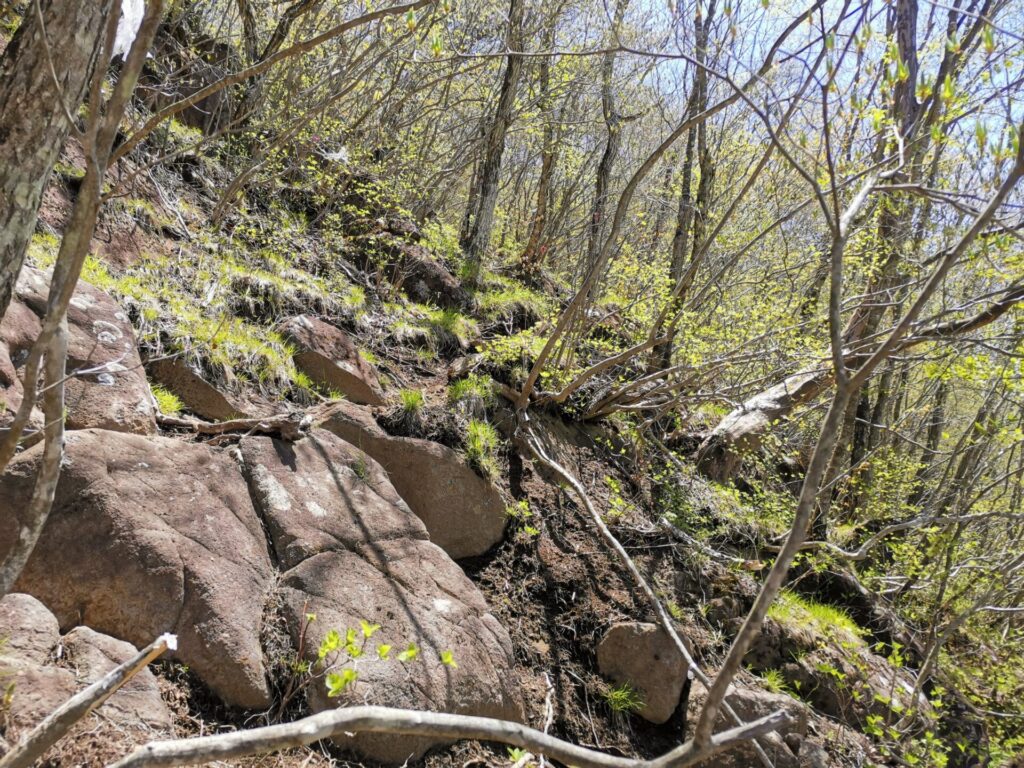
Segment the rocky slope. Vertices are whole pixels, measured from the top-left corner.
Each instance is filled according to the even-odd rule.
[[[253,250],[212,265],[202,233],[213,202],[214,168],[165,173],[132,204],[105,215],[91,268],[72,303],[67,455],[53,512],[15,593],[0,601],[2,673],[10,694],[2,726],[9,742],[61,700],[164,631],[179,634],[178,651],[112,699],[80,728],[74,746],[54,749],[49,765],[99,764],[150,738],[267,722],[361,701],[521,720],[582,744],[630,755],[654,756],[674,746],[702,696],[628,575],[563,489],[523,450],[495,388],[515,372],[494,344],[540,321],[547,298],[498,274],[476,295],[466,290],[411,220],[359,198],[356,173],[351,194],[365,211],[347,224],[340,242],[308,230],[276,245],[303,254],[274,276]],[[744,719],[782,708],[795,712],[795,725],[762,741],[775,766],[846,766],[887,760],[864,733],[905,705],[907,681],[873,645],[872,628],[824,625],[794,597],[790,610],[775,613],[729,701]],[[760,563],[679,541],[661,524],[656,483],[629,439],[610,428],[577,425],[557,414],[537,414],[536,425],[553,456],[590,487],[608,521],[662,597],[699,662],[711,671],[753,599]],[[17,375],[34,335],[46,282],[48,232],[60,231],[74,185],[65,176],[50,189],[33,258],[0,329],[0,427],[21,401]],[[326,764],[337,757],[398,765],[407,760],[438,766],[507,762],[505,751],[477,745],[433,746],[421,740],[359,736],[266,764]],[[11,547],[12,523],[27,498],[39,449],[29,447],[0,481],[0,553]],[[727,517],[715,488],[692,473],[670,478],[696,515]],[[359,675],[339,696],[330,695],[324,659]],[[721,759],[720,765],[756,765],[749,746]],[[179,313],[201,307],[187,328]]]

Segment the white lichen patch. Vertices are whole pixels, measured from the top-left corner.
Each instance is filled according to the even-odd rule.
[[[307,501],[305,505],[307,510],[315,519],[322,519],[327,517],[328,513],[323,507],[314,501]]]
[[[252,468],[252,477],[258,491],[265,500],[271,511],[282,513],[290,511],[292,507],[291,497],[288,492],[264,465],[258,464]]]

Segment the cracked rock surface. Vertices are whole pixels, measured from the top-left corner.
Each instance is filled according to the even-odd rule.
[[[522,716],[509,635],[489,611],[483,596],[447,554],[429,540],[426,529],[401,498],[378,463],[334,434],[318,430],[294,444],[266,437],[247,437],[230,453],[202,444],[93,429],[69,432],[66,458],[51,516],[16,589],[37,598],[55,617],[62,632],[82,625],[140,647],[167,630],[180,635],[176,658],[188,665],[226,704],[245,709],[263,709],[272,704],[261,637],[267,605],[279,605],[296,649],[308,612],[318,617],[307,629],[302,654],[313,660],[322,637],[332,628],[343,634],[364,620],[382,625],[355,664],[359,680],[340,698],[328,698],[323,680],[314,681],[308,697],[313,710],[363,702],[516,719]],[[41,445],[17,456],[0,482],[0,498],[11,500],[11,510],[22,510],[28,500]],[[367,735],[345,743],[371,758],[399,762],[425,751],[429,741]],[[416,661],[380,660],[375,649],[380,642],[393,645],[396,653],[414,642],[420,650]],[[0,521],[0,556],[10,548],[17,533],[15,515]],[[102,661],[90,651],[89,664]]]

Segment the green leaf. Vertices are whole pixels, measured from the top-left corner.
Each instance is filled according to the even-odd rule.
[[[402,651],[398,656],[398,660],[402,662],[406,662],[414,660],[418,657],[420,650],[414,643],[410,643],[406,650]]]
[[[380,660],[387,660],[392,649],[392,646],[388,644],[380,644],[377,648],[377,654]]]
[[[458,664],[455,662],[453,654],[450,650],[445,650],[440,653],[440,659],[443,664],[452,668],[457,668]]]
[[[364,620],[360,620],[361,629],[363,636],[367,639],[371,638],[381,627],[379,624],[372,624]]]
[[[329,697],[336,697],[343,693],[345,689],[357,679],[358,673],[354,670],[350,668],[346,668],[339,673],[329,673],[325,679]]]
[[[320,645],[318,652],[318,658],[321,660],[325,659],[329,654],[338,650],[341,645],[341,638],[337,630],[332,629],[327,632]]]

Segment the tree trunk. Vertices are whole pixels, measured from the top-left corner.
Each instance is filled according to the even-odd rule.
[[[584,272],[589,271],[593,266],[600,248],[600,236],[602,229],[611,176],[621,141],[621,127],[622,117],[617,110],[613,85],[616,52],[613,50],[603,55],[601,68],[602,86],[602,111],[607,133],[606,143],[598,167],[595,182],[595,190],[588,221],[588,233],[587,252]],[[612,32],[612,45],[618,45],[618,35],[629,0],[617,0],[614,12]]]
[[[681,178],[681,188],[670,265],[670,277],[673,285],[677,286],[669,314],[674,315],[685,301],[688,291],[696,276],[697,259],[702,243],[707,202],[713,180],[713,162],[707,147],[706,120],[688,132]],[[694,21],[696,62],[692,88],[687,108],[687,119],[692,118],[707,109],[708,99],[707,71],[704,67],[707,55],[708,37],[715,10],[716,0],[711,0],[703,18],[698,4]],[[665,342],[654,347],[651,354],[651,370],[663,370],[670,366],[674,343],[675,329],[673,325]],[[700,170],[696,207],[692,195],[693,162],[696,153]]]
[[[486,132],[483,157],[475,182],[475,189],[471,190],[469,198],[471,207],[467,214],[467,227],[463,234],[461,246],[465,252],[471,281],[475,283],[478,278],[483,256],[489,244],[499,188],[499,183],[507,131],[511,123],[517,88],[523,66],[523,56],[518,54],[523,48],[523,17],[525,0],[511,0],[507,43],[510,53],[507,57],[498,103],[492,121]]]
[[[41,28],[35,4],[30,4],[23,21],[0,60],[0,318],[6,311],[34,229],[43,191],[71,128],[66,113],[75,114],[84,97],[99,54],[99,44],[112,8],[112,0],[39,0],[44,23]],[[48,41],[43,41],[43,27]]]
[[[556,121],[553,115],[548,114],[544,124],[541,154],[541,166],[537,189],[535,209],[531,220],[528,241],[521,257],[521,263],[525,274],[531,276],[536,274],[544,260],[546,249],[543,242],[544,233],[548,222],[549,203],[557,156],[557,138]],[[552,105],[550,87],[551,56],[543,56],[540,63],[539,78],[540,97],[539,101],[542,112],[550,113]],[[543,50],[548,51],[554,48],[555,32],[559,15],[557,12],[546,30],[543,40]]]

